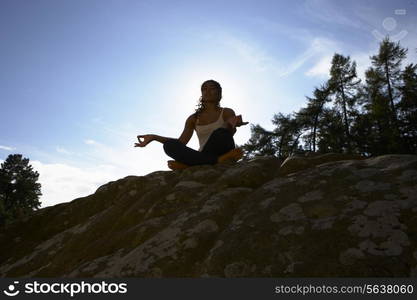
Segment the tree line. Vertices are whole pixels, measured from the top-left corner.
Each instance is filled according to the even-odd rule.
[[[365,83],[357,77],[356,64],[350,57],[335,53],[332,59],[329,79],[314,90],[311,97],[306,97],[307,104],[298,111],[288,114],[276,113],[272,119],[274,130],[267,130],[258,124],[251,126],[251,137],[247,143],[242,146],[245,151],[245,158],[249,159],[261,155],[273,155],[283,159],[298,153],[327,153],[331,152],[357,154],[367,157],[391,153],[417,154],[417,65],[411,63],[402,68],[402,64],[406,57],[409,50],[402,47],[399,42],[395,43],[387,37],[380,44],[378,53],[370,57],[372,65],[365,71]]]

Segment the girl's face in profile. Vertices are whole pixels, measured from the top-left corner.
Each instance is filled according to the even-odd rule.
[[[221,93],[217,86],[213,83],[209,82],[203,85],[201,90],[202,92],[202,98],[203,102],[217,102],[219,101],[221,97]]]

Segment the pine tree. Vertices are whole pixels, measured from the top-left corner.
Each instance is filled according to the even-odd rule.
[[[408,64],[404,70],[401,75],[402,81],[402,86],[399,88],[401,93],[401,99],[398,104],[399,120],[400,124],[401,132],[403,132],[404,138],[408,153],[417,153],[417,64]]]
[[[395,43],[390,41],[388,37],[381,42],[378,55],[371,56],[372,65],[374,70],[382,80],[389,103],[390,110],[390,115],[388,116],[392,121],[392,125],[395,130],[396,143],[399,145],[402,143],[400,125],[398,121],[398,114],[396,106],[400,95],[399,88],[401,85],[401,63],[406,57],[408,50],[400,46],[399,42]]]
[[[370,114],[359,114],[355,117],[355,121],[351,128],[351,133],[358,153],[367,157],[371,156],[373,154],[377,153],[378,149],[378,144],[375,144],[377,140],[376,135],[377,132],[374,127],[375,122],[373,120]]]
[[[323,115],[319,123],[318,145],[318,149],[320,153],[327,153],[332,152],[339,153],[343,153],[344,143],[344,131],[343,118],[340,112],[334,108],[330,109],[326,107],[323,112]]]
[[[276,138],[276,145],[277,149],[276,156],[282,159],[287,157],[293,155],[298,148],[299,144],[299,139],[302,134],[302,125],[299,118],[297,118],[297,114],[294,115],[290,114],[286,115],[279,113],[275,114],[271,122],[276,126],[273,133]]]
[[[301,124],[303,125],[303,129],[307,131],[310,130],[310,133],[305,134],[303,137],[304,142],[308,145],[308,150],[316,153],[317,136],[319,121],[324,111],[324,107],[325,103],[329,101],[329,86],[326,84],[314,89],[314,97],[306,97],[308,101],[306,108],[302,108],[297,114]]]
[[[364,146],[363,142],[366,139],[367,149],[374,155],[378,155],[396,152],[397,145],[396,142],[395,133],[393,129],[393,122],[391,117],[391,112],[388,95],[384,89],[385,83],[383,75],[379,72],[374,67],[370,67],[365,73],[366,79],[365,91],[361,101],[363,105],[364,113],[358,120],[358,124],[355,128],[356,133],[364,133],[367,137],[362,139],[358,142],[360,149]],[[368,126],[369,130],[365,128],[358,128],[358,126]]]
[[[34,210],[38,209],[41,204],[39,200],[41,186],[37,181],[39,176],[38,172],[34,171],[27,158],[22,158],[22,154],[14,154],[8,156],[6,160],[1,164],[0,175],[0,224],[4,224],[29,214]]]
[[[351,119],[350,121],[349,115],[353,115],[352,112],[356,103],[356,97],[358,86],[360,83],[360,79],[357,79],[356,66],[356,62],[351,62],[350,58],[336,53],[333,57],[330,72],[329,86],[335,97],[335,102],[336,106],[341,108],[344,127],[344,136],[345,136],[347,152],[352,152],[352,137],[350,133]]]

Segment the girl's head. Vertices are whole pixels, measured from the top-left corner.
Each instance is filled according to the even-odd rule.
[[[222,89],[220,85],[217,81],[211,80],[207,80],[201,85],[202,99],[204,101],[215,102],[219,103],[222,97]]]
[[[202,96],[200,97],[199,102],[196,109],[196,113],[198,114],[203,110],[204,110],[206,103],[213,103],[218,107],[220,107],[220,101],[222,97],[222,89],[220,85],[217,81],[213,80],[206,80],[201,86],[201,90]]]

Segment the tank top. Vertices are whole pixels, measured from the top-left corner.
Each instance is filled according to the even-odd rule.
[[[202,151],[205,145],[213,131],[219,128],[226,128],[225,123],[223,119],[223,108],[222,109],[219,117],[216,121],[206,125],[198,125],[196,124],[195,128],[199,141],[200,147],[198,151]]]

